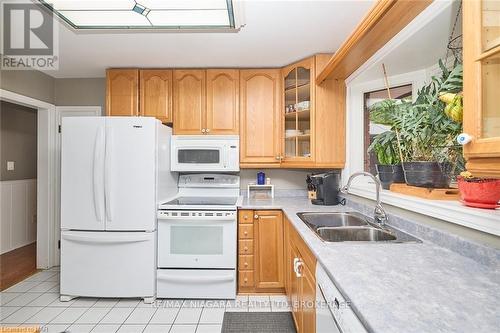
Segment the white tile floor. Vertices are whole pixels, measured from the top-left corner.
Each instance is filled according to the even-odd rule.
[[[238,296],[236,300],[158,300],[153,304],[145,304],[141,300],[131,299],[108,299],[80,298],[67,302],[59,302],[59,271],[57,267],[36,274],[0,293],[0,326],[41,326],[43,333],[57,333],[61,332],[80,333],[106,333],[110,332],[129,333],[141,332],[146,333],[208,333],[221,332],[223,317],[225,312],[270,311],[291,311],[285,296]]]

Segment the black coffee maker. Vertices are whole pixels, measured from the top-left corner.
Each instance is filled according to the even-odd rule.
[[[340,189],[340,173],[333,171],[323,173],[307,175],[306,181],[308,189],[309,197],[311,199],[311,203],[317,205],[336,205],[340,203],[339,193]]]

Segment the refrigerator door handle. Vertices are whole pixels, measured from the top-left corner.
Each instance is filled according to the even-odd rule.
[[[85,235],[69,234],[62,235],[63,240],[85,243],[101,243],[101,244],[105,243],[109,244],[111,243],[115,244],[120,243],[130,243],[143,242],[151,240],[150,234],[144,233],[140,233],[142,234],[131,235],[116,237],[110,236],[105,238],[89,236]]]
[[[112,157],[113,135],[113,131],[111,127],[106,127],[106,139],[105,162],[104,170],[105,176],[105,181],[104,185],[105,189],[106,214],[107,222],[111,222],[113,218],[112,214],[111,185],[112,187],[111,180],[111,176],[110,172],[112,164]]]
[[[101,190],[99,179],[99,175],[102,170],[100,167],[101,163],[103,143],[102,142],[103,132],[102,128],[99,128],[96,134],[94,146],[93,174],[93,192],[94,206],[96,218],[101,223],[103,219],[101,215],[102,209],[101,205],[102,201],[101,193],[100,188]]]

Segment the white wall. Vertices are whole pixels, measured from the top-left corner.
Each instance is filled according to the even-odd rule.
[[[27,179],[23,180],[5,181],[0,182],[0,200],[1,204],[0,215],[0,252],[1,254],[32,243],[36,241],[36,212],[37,208],[36,199],[36,179]]]
[[[310,170],[295,170],[273,169],[246,169],[240,171],[240,179],[241,189],[247,189],[248,183],[255,183],[257,176],[257,172],[262,171],[266,174],[266,179],[267,177],[271,178],[271,183],[275,185],[275,190],[306,190],[306,174],[314,172]]]

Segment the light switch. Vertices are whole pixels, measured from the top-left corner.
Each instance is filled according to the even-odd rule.
[[[7,161],[7,170],[9,171],[13,171],[15,168],[15,162],[13,161]]]

